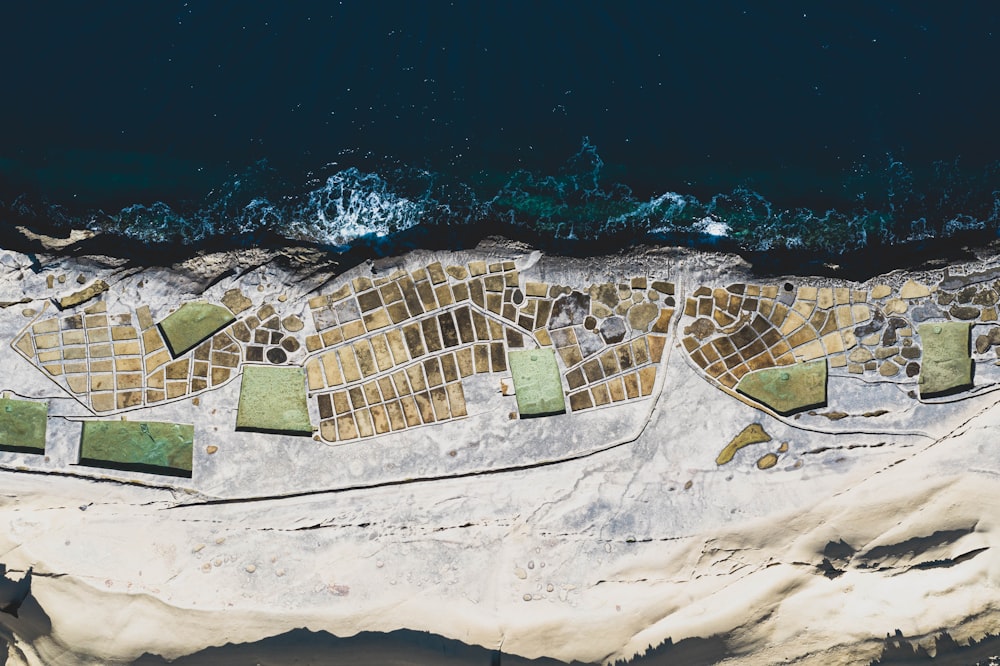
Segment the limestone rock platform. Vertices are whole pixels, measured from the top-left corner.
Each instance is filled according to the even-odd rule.
[[[816,276],[760,276],[739,257],[656,247],[602,258],[566,259],[498,240],[464,252],[414,252],[344,267],[316,251],[296,249],[209,253],[166,267],[137,267],[117,258],[1,252],[0,308],[0,474],[5,488],[0,510],[1,562],[21,613],[0,615],[14,664],[121,664],[201,658],[305,628],[344,640],[362,633],[423,632],[520,664],[685,658],[682,645],[711,646],[709,663],[867,663],[881,655],[886,634],[901,633],[928,646],[942,630],[961,642],[995,632],[998,588],[993,502],[1000,499],[995,427],[1000,418],[1000,261],[991,257],[934,270],[889,273],[864,282]]]

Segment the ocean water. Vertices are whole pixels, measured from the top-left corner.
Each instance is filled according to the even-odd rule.
[[[285,4],[168,2],[6,4],[0,11],[4,26],[0,150],[0,226],[86,227],[145,244],[313,242],[337,253],[361,244],[391,252],[401,241],[442,243],[499,232],[538,242],[606,248],[642,242],[670,242],[764,254],[800,252],[829,259],[898,247],[945,253],[953,243],[994,239],[1000,226],[1000,139],[996,118],[1000,93],[991,73],[1000,58],[1000,13],[988,3],[871,2],[792,7],[782,3],[448,3],[297,2]]]

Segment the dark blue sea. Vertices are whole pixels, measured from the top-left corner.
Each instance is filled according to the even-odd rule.
[[[889,2],[792,3],[780,2],[317,2],[263,3],[158,1],[3,3],[0,48],[0,227],[25,224],[39,228],[92,228],[141,244],[312,242],[336,252],[361,244],[391,252],[400,242],[441,244],[498,232],[542,243],[598,247],[667,242],[761,253],[802,252],[833,259],[853,253],[917,247],[932,254],[960,241],[990,242],[1000,227],[1000,85],[1000,12],[993,3]]]

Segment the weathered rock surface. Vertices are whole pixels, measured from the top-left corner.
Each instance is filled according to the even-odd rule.
[[[913,323],[945,321],[929,300],[942,274],[913,275],[924,290],[900,292],[900,276],[884,276],[885,288],[835,282],[813,302],[753,274],[735,258],[676,251],[583,261],[488,246],[466,254],[420,252],[361,265],[338,277],[303,255],[300,268],[260,251],[206,256],[180,266],[121,273],[118,265],[49,256],[36,273],[19,254],[0,277],[0,300],[31,305],[0,310],[0,336],[49,346],[0,346],[4,391],[48,406],[46,454],[1,450],[0,593],[14,613],[0,613],[11,664],[127,664],[139,660],[210,659],[214,645],[247,643],[244,663],[262,662],[266,640],[305,627],[324,636],[357,637],[360,632],[425,632],[514,660],[542,658],[587,663],[630,659],[668,641],[654,657],[689,663],[681,645],[710,647],[710,664],[855,664],[877,658],[895,629],[928,646],[944,630],[961,643],[996,630],[1000,534],[993,526],[1000,497],[1000,460],[991,449],[1000,420],[995,398],[1000,375],[992,357],[967,360],[961,344],[931,344]],[[329,445],[308,435],[300,407],[296,435],[236,431],[241,371],[198,394],[127,409],[101,419],[190,424],[194,431],[191,477],[79,465],[80,423],[96,416],[41,365],[79,344],[80,331],[155,328],[137,320],[102,323],[144,304],[156,323],[186,301],[220,302],[235,289],[251,302],[239,320],[258,319],[254,332],[233,324],[234,345],[280,351],[291,368],[347,342],[374,341],[389,327],[373,315],[392,290],[347,307],[330,299],[343,282],[374,295],[377,278],[438,263],[449,268],[428,274],[421,298],[447,300],[442,275],[464,281],[471,260],[489,266],[514,261],[527,296],[547,292],[524,283],[556,285],[551,321],[532,339],[534,319],[497,315],[489,321],[519,325],[523,343],[554,349],[567,394],[579,396],[581,381],[591,406],[583,411],[520,420],[503,359],[490,357],[495,330],[449,327],[416,329],[413,339],[426,343],[430,333],[482,336],[485,354],[468,362],[501,363],[500,370],[459,376],[469,414]],[[760,369],[786,351],[778,340],[792,340],[783,364],[824,363],[824,408],[782,417],[710,378],[709,367]],[[610,278],[616,299],[656,289],[657,332],[639,334],[654,319],[609,316],[586,331],[593,304],[586,285]],[[45,275],[82,273],[113,286],[100,297],[106,312],[54,311]],[[971,390],[926,401],[917,390],[926,363],[975,378]],[[376,408],[404,385],[389,383],[351,396],[377,425],[392,422]],[[733,285],[724,302],[743,322],[724,331],[712,324],[713,288]],[[373,342],[358,353],[359,373],[375,372],[393,350]],[[426,383],[467,367],[456,352],[456,366],[410,363]],[[306,381],[326,381],[346,367],[338,361],[306,367]],[[973,317],[968,340],[994,344],[991,325]],[[312,424],[345,407],[309,398]],[[876,298],[891,302],[892,326],[872,305],[873,319],[862,320],[862,310]],[[753,424],[753,446],[733,446],[720,466],[716,457]],[[48,318],[78,315],[83,327],[49,330]],[[765,301],[790,322],[784,332],[765,321]],[[164,382],[177,381],[176,359],[169,359]],[[964,268],[969,275],[996,268],[986,262]],[[122,354],[140,365],[153,355]],[[668,292],[680,311],[665,310]]]

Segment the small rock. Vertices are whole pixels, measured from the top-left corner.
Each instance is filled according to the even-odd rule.
[[[253,573],[256,571],[256,567],[254,564],[250,564],[245,567],[245,570],[249,573]]]
[[[652,290],[647,290],[646,297],[651,301],[655,301],[659,299],[659,292]]]
[[[218,450],[218,446],[214,445],[207,445],[206,450],[207,454],[211,455],[217,452]]]
[[[192,553],[197,553],[204,549],[205,545],[204,543],[199,543],[192,548]]]
[[[54,286],[55,276],[51,274],[49,274],[46,278],[47,289],[52,289]]]
[[[940,318],[943,315],[940,309],[929,303],[924,303],[926,304],[914,308],[910,313],[911,319],[916,322],[920,322],[932,319]]]
[[[82,273],[77,276],[76,281],[78,284],[82,285],[86,283],[86,276]]]
[[[973,306],[955,305],[949,310],[949,314],[956,319],[969,321],[978,318],[979,314],[979,309]]]
[[[762,470],[769,469],[775,466],[778,461],[778,456],[774,453],[768,453],[758,459],[756,464],[758,468]]]
[[[901,356],[907,359],[918,359],[921,355],[921,351],[920,347],[911,345],[909,346],[903,347],[900,351]]]
[[[659,315],[659,308],[653,303],[646,302],[633,305],[628,312],[628,321],[631,328],[638,331],[645,331],[649,325]]]
[[[620,317],[614,316],[606,319],[602,322],[599,328],[600,335],[607,344],[613,344],[619,342],[624,339],[626,332],[625,321]]]
[[[653,281],[650,286],[654,289],[661,293],[665,295],[674,295],[674,284],[663,281]]]
[[[900,367],[890,360],[885,360],[879,368],[879,374],[885,377],[890,377],[894,376],[899,373]]]
[[[894,299],[890,299],[886,304],[884,310],[886,314],[902,314],[906,312],[907,308],[906,302],[901,299],[898,298]]]
[[[971,302],[975,305],[984,306],[991,306],[996,304],[998,299],[998,292],[990,288],[986,288],[976,293]]]
[[[60,274],[57,279],[60,284],[65,284],[66,280],[67,279],[65,274]]]
[[[26,308],[22,310],[22,315],[29,318],[37,315],[37,310],[30,308]]]
[[[221,299],[222,303],[236,315],[252,307],[252,301],[243,294],[239,289],[234,288],[227,291]]]
[[[517,567],[519,568],[515,568],[514,573],[516,577],[523,580],[527,578],[527,572],[523,568]]]
[[[290,315],[281,321],[282,326],[289,332],[300,332],[304,327],[304,323],[301,318],[295,315]]]
[[[988,335],[980,335],[976,337],[975,345],[975,349],[978,354],[982,354],[988,351],[992,345],[992,344]]]
[[[606,283],[598,285],[592,285],[588,290],[592,303],[596,301],[607,307],[609,310],[617,305],[619,301],[618,288],[612,284]]]
[[[525,593],[522,598],[525,602],[533,600],[532,599],[532,595],[528,593]]]
[[[872,359],[872,355],[870,351],[862,347],[852,350],[848,357],[849,361],[856,363],[863,363]]]
[[[971,303],[977,292],[976,286],[968,286],[959,291],[956,297],[960,304],[967,304]]]
[[[573,325],[582,324],[585,318],[589,314],[591,299],[589,295],[574,291],[567,295],[560,296],[553,304],[549,322],[549,328],[553,329]]]
[[[905,370],[907,377],[913,377],[918,375],[920,371],[920,363],[912,362],[907,364]]]
[[[60,308],[64,310],[68,308],[74,307],[87,301],[108,290],[109,288],[108,284],[102,280],[97,280],[93,283],[84,289],[83,289],[60,299],[58,303]]]
[[[263,284],[259,284],[257,287],[257,291],[259,292],[263,292],[265,289],[264,285]]]
[[[883,285],[877,285],[871,289],[871,298],[875,299],[879,299],[884,298],[891,294],[892,290],[888,285],[881,284]]]
[[[928,287],[922,284],[918,283],[911,279],[906,282],[900,289],[900,297],[904,299],[912,299],[925,297],[930,295],[930,291]]]
[[[591,314],[596,317],[603,319],[613,315],[613,310],[601,302],[595,301],[591,301]]]
[[[876,350],[874,355],[876,359],[886,359],[899,354],[899,348],[894,346],[892,347],[881,347]]]
[[[286,302],[288,298],[286,294],[283,293],[278,296],[277,300],[282,303]]]

